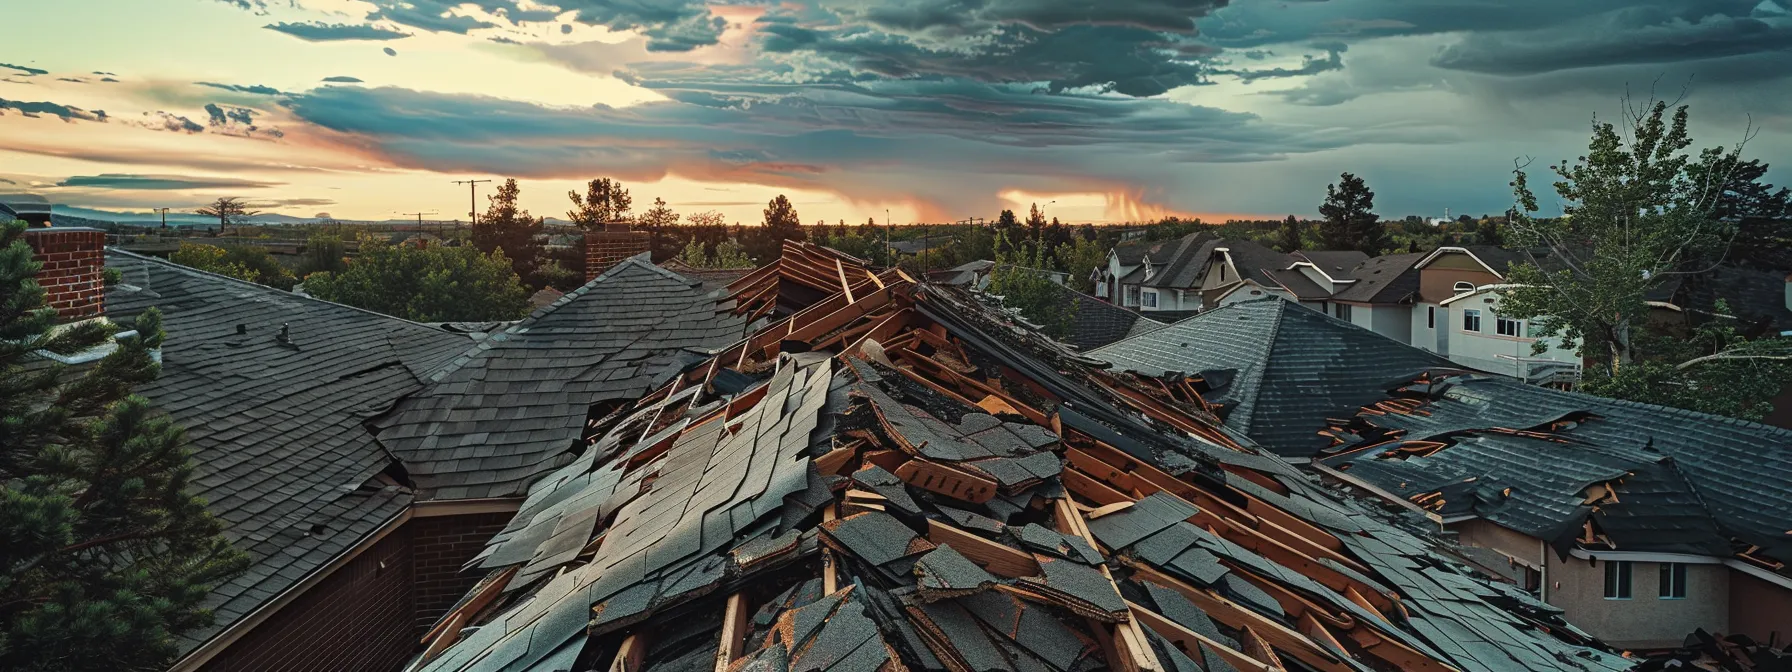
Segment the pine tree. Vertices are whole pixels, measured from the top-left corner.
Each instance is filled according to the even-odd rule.
[[[1370,256],[1378,256],[1387,245],[1386,234],[1377,214],[1372,213],[1374,192],[1367,187],[1363,179],[1347,172],[1340,175],[1340,183],[1328,185],[1326,201],[1318,209],[1325,219],[1320,226],[1320,236],[1323,247],[1329,250],[1359,250]]]
[[[751,257],[761,263],[768,263],[781,255],[783,240],[806,240],[806,235],[802,227],[798,213],[786,196],[780,194],[769,202],[763,213],[764,217],[762,228],[747,237],[746,247]]]
[[[1301,249],[1303,245],[1302,227],[1298,219],[1293,215],[1289,215],[1281,224],[1278,241],[1276,246],[1279,252],[1292,253]]]
[[[159,313],[151,308],[135,319],[136,338],[121,339],[118,349],[81,374],[49,364],[34,352],[82,352],[114,338],[112,328],[90,321],[52,333],[56,312],[44,306],[44,290],[32,279],[41,268],[22,238],[25,223],[0,224],[0,669],[57,669],[164,670],[177,652],[177,637],[209,623],[212,615],[199,605],[212,587],[242,571],[247,559],[224,541],[219,523],[205,511],[203,501],[186,493],[193,469],[179,427],[153,413],[146,400],[129,394],[132,386],[155,378],[159,368],[151,353],[163,340]]]
[[[676,256],[681,252],[677,242],[670,234],[672,229],[679,223],[680,216],[669,207],[662,198],[656,198],[653,206],[639,217],[638,226],[649,233],[652,258],[656,260],[662,260]]]
[[[473,228],[473,244],[480,252],[488,254],[500,248],[518,276],[531,277],[540,260],[542,244],[539,238],[543,228],[541,220],[533,218],[528,211],[519,209],[517,202],[520,191],[515,179],[508,179],[498,189],[496,194],[488,197],[490,205],[486,214]]]

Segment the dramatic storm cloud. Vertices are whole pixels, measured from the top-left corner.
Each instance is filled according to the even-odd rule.
[[[0,129],[24,157],[116,156],[131,165],[199,166],[243,152],[242,164],[335,176],[303,179],[306,187],[344,191],[331,210],[375,215],[439,207],[434,186],[471,175],[516,176],[548,185],[525,196],[547,212],[572,181],[608,175],[647,185],[641,192],[750,220],[764,194],[794,189],[805,212],[863,221],[859,209],[901,208],[911,217],[985,216],[1024,198],[1084,203],[1072,218],[1111,219],[1157,212],[1310,214],[1327,181],[1346,170],[1367,176],[1390,216],[1443,209],[1498,212],[1510,204],[1504,175],[1516,155],[1578,152],[1589,117],[1614,110],[1623,93],[1689,93],[1702,145],[1728,141],[1750,120],[1762,130],[1750,152],[1777,167],[1792,159],[1792,17],[1781,0],[1117,0],[1101,3],[1058,0],[221,0],[184,9],[196,27],[162,42],[200,67],[133,70],[131,54],[76,37],[35,48],[32,66],[1,65],[0,97],[61,103],[0,103],[9,112]],[[119,149],[79,145],[86,123],[108,118],[74,105],[118,109],[130,103],[137,123],[97,125]],[[126,83],[92,88],[52,80],[98,68],[124,70]],[[81,0],[98,16],[161,18],[124,0]],[[33,6],[32,24],[78,26],[77,10]],[[53,140],[22,126],[47,118],[71,122]],[[146,128],[176,132],[152,147],[134,138]],[[708,189],[752,195],[715,200]]]

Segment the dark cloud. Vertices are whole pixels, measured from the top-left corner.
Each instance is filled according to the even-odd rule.
[[[465,34],[472,30],[497,27],[494,24],[471,17],[447,13],[447,5],[430,0],[414,0],[414,2],[395,3],[391,2],[375,2],[383,8],[368,15],[367,20],[383,20],[426,31]]]
[[[248,86],[207,82],[196,82],[197,85],[233,92],[260,95],[278,95],[282,93],[278,90],[270,87],[259,85],[252,85]]]
[[[75,78],[70,78],[65,77],[61,78],[58,78],[57,81],[67,82],[74,83],[86,83],[86,81],[81,79]]]
[[[26,66],[15,65],[4,63],[0,63],[0,68],[9,69],[22,73],[26,76],[35,76],[48,74],[47,70],[38,69]]]
[[[573,30],[572,24],[562,24],[560,27],[560,32],[563,34],[570,34]]]
[[[363,80],[352,76],[334,76],[325,78],[321,81],[329,83],[363,83]]]
[[[114,73],[99,71],[94,71],[90,74],[102,76],[116,76],[116,74]]]
[[[99,81],[107,83],[116,83],[120,81],[112,77],[104,77]]]
[[[186,117],[162,111],[156,111],[149,127],[161,130],[191,134],[203,133],[206,127],[193,121]]]
[[[175,176],[131,174],[102,174],[93,176],[72,176],[58,183],[58,187],[82,187],[115,189],[164,190],[227,188],[264,188],[280,184],[233,178],[194,178]]]
[[[1004,188],[1087,190],[1103,184],[1147,185],[1166,191],[1179,182],[1179,165],[1263,161],[1368,142],[1438,141],[1436,134],[1409,128],[1310,129],[1265,123],[1251,115],[1158,100],[1140,100],[1122,96],[1057,94],[968,81],[925,80],[801,86],[732,82],[714,68],[693,66],[690,75],[705,79],[684,83],[669,80],[680,71],[660,71],[649,83],[672,100],[617,109],[568,110],[500,99],[383,88],[329,87],[289,97],[284,103],[295,118],[356,138],[357,147],[374,148],[398,166],[445,171],[499,172],[524,177],[576,177],[598,164],[626,179],[651,181],[672,172],[691,179],[744,182],[829,190],[856,198],[906,198],[919,191],[949,207],[987,207]]]
[[[1344,50],[1343,45],[1337,45],[1324,57],[1304,56],[1302,66],[1295,68],[1241,69],[1243,70],[1223,69],[1214,70],[1213,74],[1223,74],[1235,76],[1246,82],[1250,82],[1268,78],[1281,78],[1314,75],[1323,72],[1339,70],[1343,68],[1342,54]]]
[[[1617,65],[1689,62],[1767,52],[1792,51],[1792,19],[1709,15],[1690,21],[1652,7],[1635,7],[1576,23],[1528,33],[1475,33],[1444,49],[1431,62],[1441,68],[1500,75],[1526,75],[1571,69]]]
[[[522,42],[507,37],[499,36],[488,38],[489,41],[501,44],[518,45]]]
[[[394,49],[389,47],[383,49],[384,53],[389,56],[397,56],[398,52]]]
[[[343,41],[379,41],[394,40],[409,37],[408,33],[366,24],[329,24],[321,22],[283,23],[265,25],[264,28],[287,34],[310,42]]]
[[[239,130],[247,134],[252,133],[258,129],[254,122],[255,111],[249,108],[239,107],[226,108],[213,103],[203,106],[209,116],[209,125],[215,127],[223,127],[233,130]]]
[[[42,115],[52,115],[67,121],[79,120],[105,122],[109,118],[103,110],[89,110],[48,102],[29,102],[0,99],[0,116],[8,110],[16,111],[26,117],[36,117]]]

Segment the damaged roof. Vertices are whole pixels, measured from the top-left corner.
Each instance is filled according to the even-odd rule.
[[[1418,538],[1374,521],[1219,423],[1193,387],[1109,372],[955,289],[917,284],[897,269],[876,273],[839,262],[832,293],[803,305],[782,302],[781,316],[603,420],[578,457],[538,482],[512,522],[471,565],[487,577],[428,633],[414,670],[1097,670],[1590,670],[1623,670],[1633,666],[1525,597],[1486,583],[1431,553]],[[783,259],[737,285],[736,309],[752,314],[770,305],[768,277],[824,291],[827,251],[787,242]]]
[[[1367,303],[1401,303],[1416,295],[1419,289],[1419,273],[1413,266],[1425,257],[1426,253],[1400,253],[1380,256],[1364,260],[1350,270],[1346,276],[1356,281],[1336,293],[1332,298],[1336,300]]]
[[[410,504],[411,493],[383,474],[394,462],[362,425],[400,396],[421,388],[429,371],[473,343],[468,336],[196,270],[162,260],[108,249],[105,263],[122,277],[106,294],[106,317],[125,324],[150,306],[161,311],[166,334],[159,377],[136,390],[182,426],[193,456],[192,488],[222,524],[226,538],[252,560],[245,573],[214,589],[203,604],[217,615],[215,624],[192,633],[180,643],[187,653],[295,584],[394,518]]]
[[[1782,574],[1792,549],[1783,512],[1792,509],[1792,431],[1724,417],[1531,386],[1507,379],[1477,375],[1436,375],[1415,378],[1331,427],[1337,443],[1321,463],[1347,480],[1374,488],[1445,519],[1478,517],[1567,548],[1665,552],[1730,557]]]
[[[403,399],[375,422],[380,442],[401,458],[427,500],[521,496],[534,479],[568,462],[586,435],[587,417],[596,404],[629,402],[671,379],[683,365],[706,358],[708,351],[739,338],[747,320],[720,307],[701,283],[654,266],[642,255],[626,260],[525,319],[483,339],[428,375],[428,387]]]
[[[1389,387],[1428,369],[1457,368],[1450,360],[1405,345],[1371,331],[1291,302],[1271,297],[1222,306],[1158,330],[1128,338],[1090,352],[1088,356],[1112,364],[1114,368],[1156,377],[1172,374],[1201,378],[1201,394],[1220,407],[1225,424],[1285,458],[1310,458],[1332,442],[1319,434],[1329,417],[1384,397]]]

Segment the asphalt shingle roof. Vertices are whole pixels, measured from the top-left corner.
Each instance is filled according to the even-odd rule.
[[[122,284],[107,292],[106,315],[123,324],[153,305],[163,313],[166,334],[160,377],[136,390],[182,425],[195,458],[194,488],[223,523],[226,536],[253,561],[245,574],[214,590],[205,604],[216,613],[216,623],[183,641],[183,651],[191,650],[349,548],[408,506],[410,495],[374,478],[393,462],[362,424],[399,396],[422,388],[425,373],[472,343],[468,336],[199,271],[152,258],[108,250],[107,265],[122,272]]]
[[[635,256],[521,322],[483,340],[431,375],[426,389],[398,402],[390,413],[376,420],[380,441],[403,461],[426,499],[451,499],[522,496],[533,479],[568,462],[581,440],[590,407],[599,401],[636,399],[709,351],[741,338],[746,320],[719,306],[701,283],[661,269]]]
[[[1334,279],[1344,279],[1350,276],[1350,271],[1369,258],[1367,254],[1354,250],[1346,250],[1338,251],[1323,250],[1319,251],[1295,251],[1291,256],[1311,262],[1321,270]]]
[[[1086,351],[1104,346],[1126,337],[1141,318],[1140,313],[1122,308],[1064,286],[1054,284],[1067,300],[1076,302],[1077,308],[1065,341],[1079,349]]]
[[[1380,256],[1362,261],[1347,274],[1356,281],[1334,295],[1336,300],[1369,303],[1397,303],[1416,293],[1419,288],[1419,272],[1412,266],[1425,257],[1426,253],[1404,253]]]
[[[1531,535],[1562,526],[1577,527],[1588,512],[1580,506],[1585,485],[1617,479],[1618,503],[1601,506],[1598,524],[1624,550],[1654,550],[1724,555],[1721,540],[1713,539],[1712,532],[1761,546],[1777,559],[1792,557],[1784,512],[1792,509],[1792,431],[1709,414],[1565,392],[1488,376],[1464,376],[1441,382],[1421,414],[1388,414],[1368,419],[1374,427],[1405,430],[1404,440],[1446,440],[1455,443],[1423,459],[1382,458],[1384,450],[1372,448],[1325,459],[1333,466],[1350,463],[1348,475],[1399,492],[1472,477],[1516,487],[1509,503],[1482,496],[1462,501],[1464,508]],[[1487,434],[1488,428],[1533,429],[1567,438],[1568,443]],[[1547,426],[1563,419],[1572,423],[1553,431]]]
[[[1129,338],[1090,352],[1088,356],[1112,363],[1115,368],[1153,375],[1174,371],[1192,375],[1206,371],[1235,370],[1230,383],[1212,393],[1210,400],[1234,403],[1225,422],[1281,456],[1295,458],[1311,457],[1331,442],[1316,433],[1326,426],[1325,419],[1386,396],[1390,383],[1411,380],[1401,376],[1435,368],[1457,369],[1450,361],[1283,299],[1267,298],[1220,307],[1159,330]]]

